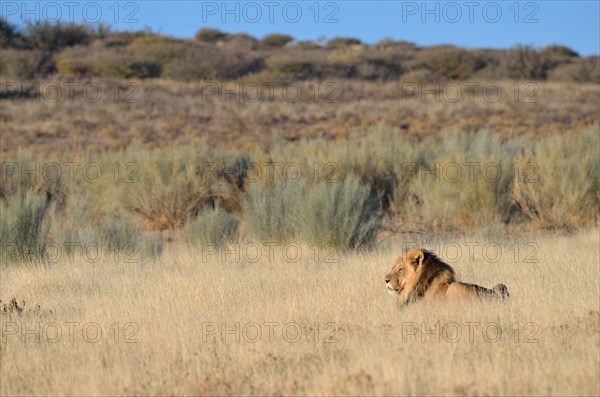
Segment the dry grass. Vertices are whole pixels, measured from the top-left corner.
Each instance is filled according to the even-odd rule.
[[[487,286],[504,281],[512,294],[509,303],[426,307],[418,304],[400,310],[384,289],[383,277],[407,238],[384,244],[373,254],[350,253],[335,257],[336,263],[325,263],[325,251],[316,262],[312,251],[304,247],[299,262],[284,259],[277,248],[271,261],[265,249],[259,262],[250,263],[250,250],[242,250],[240,262],[230,253],[224,262],[217,254],[205,258],[176,244],[156,262],[129,264],[106,257],[94,264],[79,258],[42,267],[30,265],[3,267],[0,297],[6,306],[0,313],[2,324],[0,395],[455,395],[598,395],[600,366],[599,261],[600,232],[596,229],[575,236],[501,241],[500,261],[487,260],[478,247],[470,260],[466,243],[486,241],[474,238],[457,241],[464,255],[451,262],[463,280]],[[252,323],[260,324],[263,335],[253,344],[256,328],[246,328],[237,343],[234,335],[206,335],[213,324],[220,328],[223,322],[230,329]],[[81,332],[84,324],[97,323],[104,332],[96,343],[86,341]],[[296,323],[303,332],[299,341],[292,344],[282,336],[283,324]],[[442,241],[436,252],[448,260],[454,255],[449,241]],[[430,330],[438,324],[437,336],[408,332],[422,324]],[[530,243],[539,249],[533,257],[538,263],[526,262],[526,255],[533,253]],[[497,323],[503,334],[496,343],[491,343]],[[276,323],[272,343],[269,338],[267,322]],[[69,322],[75,322],[73,340],[69,341]],[[54,344],[45,339],[55,338],[57,328],[63,333]],[[477,323],[470,341],[468,322]],[[88,328],[88,338],[94,338],[96,328]],[[454,342],[456,329],[457,323],[462,335]],[[326,337],[336,330],[332,340],[325,344]],[[40,327],[21,338],[24,329],[34,330]],[[435,249],[437,245],[416,242]],[[114,323],[120,329],[115,339]],[[286,337],[294,337],[293,326]],[[321,332],[315,337],[315,323]]]
[[[292,142],[301,138],[325,137],[332,140],[346,137],[354,131],[364,136],[378,129],[394,130],[396,134],[421,139],[428,137],[441,138],[449,131],[469,131],[487,129],[505,139],[532,133],[537,137],[598,124],[599,88],[597,84],[576,84],[482,80],[466,82],[480,85],[471,96],[467,83],[458,82],[449,87],[442,85],[438,87],[443,92],[436,98],[432,93],[423,98],[420,94],[410,95],[411,90],[404,84],[415,84],[416,80],[377,83],[334,79],[320,82],[297,82],[299,100],[291,100],[296,92],[292,86],[286,99],[280,88],[276,88],[270,101],[269,85],[292,83],[284,78],[222,83],[218,81],[183,83],[164,80],[146,81],[76,81],[72,102],[69,96],[69,82],[61,79],[41,82],[41,97],[35,97],[36,90],[27,84],[13,92],[22,82],[3,81],[0,109],[2,129],[0,144],[2,153],[13,152],[18,148],[28,148],[36,153],[67,152],[82,148],[93,150],[123,148],[132,143],[140,143],[149,147],[161,147],[169,143],[182,144],[204,137],[212,147],[224,146],[250,152],[257,147],[267,148],[274,134]],[[218,88],[256,95],[255,86],[260,87],[261,100],[254,101],[230,94],[224,100]],[[493,87],[500,87],[502,98],[496,101],[486,100],[480,89],[487,85],[492,99],[496,93]],[[81,96],[81,89],[88,89],[88,98],[94,98],[98,91],[102,95],[96,103]],[[55,103],[49,102],[58,86],[63,96]],[[430,91],[436,88],[432,83],[424,87]],[[462,97],[454,103],[454,97],[460,93]],[[25,97],[32,90],[32,97]]]

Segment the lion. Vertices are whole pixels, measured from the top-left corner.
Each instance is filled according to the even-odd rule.
[[[478,285],[459,282],[456,279],[453,269],[431,252],[419,249],[404,251],[396,260],[390,272],[385,276],[385,281],[388,292],[397,296],[402,305],[421,300],[426,302],[439,301],[443,302],[456,301],[471,301],[475,299],[488,298],[499,300],[503,300],[509,297],[508,288],[503,284],[498,284],[491,289],[485,288]]]

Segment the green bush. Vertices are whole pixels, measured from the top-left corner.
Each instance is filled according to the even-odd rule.
[[[185,225],[184,234],[185,240],[188,246],[193,248],[204,247],[205,244],[213,244],[217,246],[238,240],[238,235],[239,221],[235,216],[224,211],[218,207],[211,209],[205,209],[196,217],[189,220]]]
[[[277,183],[270,189],[258,184],[250,186],[248,199],[244,204],[244,217],[253,236],[263,241],[284,242],[299,239],[307,243],[324,246],[331,245],[341,250],[372,247],[383,216],[381,205],[381,195],[373,195],[370,186],[361,183],[360,178],[349,174],[347,177],[334,183],[320,182],[313,185],[305,182],[292,183],[286,182]]]
[[[244,218],[252,235],[259,240],[269,242],[285,242],[290,241],[297,236],[298,224],[297,212],[298,206],[298,201],[302,198],[303,192],[303,185],[292,183],[278,183],[271,187],[265,186],[258,183],[252,183],[247,190],[248,195],[242,206]]]
[[[139,225],[126,218],[109,218],[104,219],[98,226],[76,227],[71,226],[66,229],[55,239],[59,246],[64,248],[68,255],[82,254],[100,257],[101,256],[126,263],[138,262],[142,259],[158,257],[163,251],[163,240],[158,236],[148,236],[140,229]],[[98,248],[98,252],[93,251]]]
[[[42,261],[47,248],[48,228],[45,221],[49,206],[46,197],[20,193],[14,196],[0,204],[0,248],[2,252],[2,262],[25,261]]]
[[[381,195],[372,195],[370,186],[361,183],[360,178],[350,174],[344,179],[336,183],[330,183],[322,182],[315,185],[308,193],[303,200],[298,200],[298,235],[308,244],[331,245],[341,250],[373,247],[377,233],[380,229],[383,216],[381,205]]]

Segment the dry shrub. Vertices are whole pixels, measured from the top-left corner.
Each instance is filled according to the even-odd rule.
[[[557,135],[540,141],[515,160],[523,167],[523,171],[513,189],[514,200],[522,211],[534,222],[543,228],[571,228],[598,225],[600,202],[600,154],[598,150],[598,136],[597,129],[592,127],[574,137],[572,134]],[[526,170],[523,165],[530,164]]]
[[[92,49],[88,47],[74,47],[63,50],[56,58],[57,69],[61,74],[70,75],[83,75],[106,76],[114,78],[148,78],[157,77],[161,74],[161,69],[159,64],[151,59],[143,58],[121,48],[109,47],[110,48]]]
[[[60,22],[54,23],[46,21],[43,22],[29,23],[25,29],[24,36],[28,45],[32,48],[39,49],[45,51],[54,51],[66,47],[78,45],[88,45],[97,34],[90,25],[70,23],[65,24]]]
[[[526,79],[541,80],[545,79],[549,68],[545,60],[535,48],[523,45],[518,45],[501,56],[501,71],[502,75],[512,79]]]
[[[416,69],[406,73],[401,76],[401,81],[405,83],[414,83],[418,84],[429,83],[442,83],[447,81],[446,78],[439,74],[433,72],[427,69]]]
[[[133,162],[139,166],[139,182],[129,184],[121,191],[122,199],[126,209],[142,218],[153,229],[161,230],[181,227],[190,217],[197,216],[204,208],[218,206],[231,211],[239,208],[238,195],[240,187],[238,175],[246,172],[247,164],[237,159],[220,157],[200,145],[191,146],[167,151],[150,151],[142,150],[132,153]]]
[[[47,52],[39,50],[2,49],[2,55],[0,58],[0,76],[7,78],[22,80],[32,79],[37,76],[44,75],[52,71],[53,67],[51,57]]]
[[[182,55],[185,50],[185,45],[181,41],[157,35],[150,35],[137,38],[129,44],[128,49],[135,55],[141,58],[149,59],[163,66]]]
[[[325,77],[325,56],[323,52],[319,52],[304,50],[287,50],[287,51],[273,54],[266,59],[265,64],[265,69],[261,74],[262,76],[283,79],[299,80]]]
[[[209,43],[213,44],[219,41],[223,40],[227,38],[228,34],[221,31],[222,30],[211,28],[202,28],[195,34],[195,39],[201,42]]]
[[[581,58],[575,59],[569,63],[558,66],[549,73],[548,79],[551,81],[555,81],[581,83],[585,83],[589,82],[598,84],[600,81],[600,58],[596,57],[592,57],[588,58]]]
[[[181,55],[173,59],[165,65],[164,72],[165,77],[177,80],[189,81],[196,80],[228,80],[237,78],[258,71],[261,65],[261,59],[254,53],[243,43],[233,42],[228,45],[220,47],[199,43],[186,43],[183,48]]]
[[[424,67],[436,74],[440,75],[449,80],[464,80],[470,78],[477,70],[481,69],[484,65],[483,61],[469,51],[460,48],[448,47],[434,48],[426,48],[418,53],[417,59]]]
[[[425,228],[455,230],[467,227],[495,224],[505,220],[511,205],[510,194],[513,175],[511,167],[516,148],[509,144],[502,144],[498,137],[484,131],[477,134],[454,133],[445,138],[443,146],[425,146],[418,148],[416,159],[396,168],[399,180],[392,204],[393,211],[404,221]]]
[[[336,48],[360,45],[362,44],[360,40],[356,38],[337,37],[332,39],[327,42],[327,47],[330,48]]]
[[[293,37],[288,35],[275,33],[276,34],[270,34],[266,36],[262,39],[260,43],[262,48],[280,48],[285,46],[290,43],[295,39]]]

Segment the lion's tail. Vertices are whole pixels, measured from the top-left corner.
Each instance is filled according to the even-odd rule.
[[[494,291],[498,294],[500,298],[505,299],[509,297],[510,296],[507,288],[506,285],[502,284],[497,284],[491,289]]]

